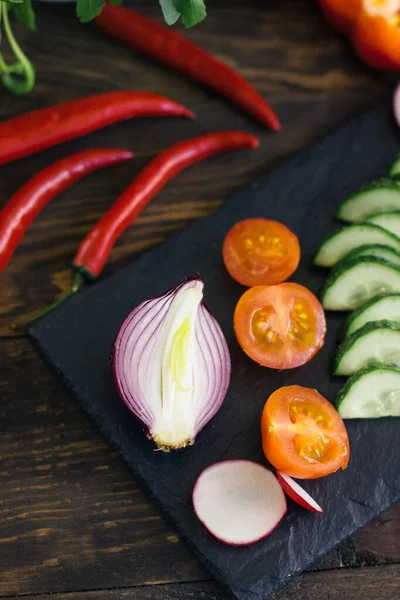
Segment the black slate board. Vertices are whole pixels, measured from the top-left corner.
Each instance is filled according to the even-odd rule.
[[[165,514],[219,582],[238,600],[262,600],[385,509],[400,496],[399,419],[348,422],[352,456],[347,470],[320,480],[306,482],[304,486],[326,510],[325,515],[315,515],[289,502],[289,510],[281,524],[267,539],[247,548],[233,548],[220,543],[205,531],[194,515],[191,504],[191,491],[196,478],[207,465],[225,458],[249,458],[263,462],[260,440],[260,414],[265,401],[271,392],[282,385],[298,384],[316,388],[327,398],[333,399],[341,383],[329,376],[341,317],[328,315],[328,335],[324,348],[310,364],[293,371],[276,373],[259,367],[248,359],[236,344],[232,329],[232,316],[235,304],[243,289],[226,274],[221,259],[221,247],[224,236],[234,222],[247,217],[263,216],[282,221],[297,233],[301,241],[302,255],[301,265],[293,279],[318,292],[326,273],[312,267],[312,259],[323,237],[335,228],[333,217],[339,201],[359,186],[385,174],[400,148],[400,140],[386,106],[357,118],[311,149],[302,152],[258,183],[232,197],[218,214],[199,220],[186,230],[141,257],[125,269],[80,293],[32,327],[30,335],[71,391]],[[193,447],[169,455],[154,451],[153,445],[143,434],[141,426],[119,399],[113,384],[110,366],[110,349],[121,322],[138,303],[163,291],[196,271],[205,279],[205,300],[225,331],[232,357],[232,382],[223,408],[199,436]]]

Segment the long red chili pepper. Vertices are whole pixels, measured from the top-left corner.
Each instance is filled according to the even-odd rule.
[[[30,225],[49,202],[57,195],[93,171],[119,163],[134,157],[130,151],[117,149],[94,149],[81,152],[60,160],[41,171],[32,178],[16,192],[0,212],[0,274],[10,261],[19,243]]]
[[[31,112],[4,122],[0,123],[0,165],[35,153],[55,145],[84,135],[119,121],[136,117],[159,116],[182,116],[193,118],[194,114],[185,107],[168,98],[150,93],[130,91],[112,91],[71,101]]]
[[[258,120],[264,125],[275,131],[280,130],[280,123],[273,110],[253,87],[235,71],[227,66],[221,61],[181,35],[163,25],[156,22],[125,6],[114,6],[106,4],[101,13],[95,20],[96,25],[104,32],[159,62],[173,69],[182,73],[212,89],[231,100]]]
[[[149,202],[164,186],[171,179],[181,170],[214,154],[241,149],[256,148],[259,144],[259,140],[254,136],[242,132],[232,131],[225,131],[208,134],[175,144],[157,156],[143,169],[132,183],[119,197],[114,204],[103,216],[86,236],[80,245],[73,262],[76,278],[71,289],[48,308],[28,320],[20,321],[16,326],[24,326],[48,312],[78,290],[84,282],[93,280],[100,274],[117,239]]]
[[[227,151],[257,147],[259,143],[258,138],[245,133],[233,131],[212,133],[175,144],[154,158],[139,174],[133,182],[121,195],[83,240],[73,261],[74,266],[85,275],[95,277],[99,275],[117,239],[149,202],[165,185],[175,175],[183,169],[212,155]]]

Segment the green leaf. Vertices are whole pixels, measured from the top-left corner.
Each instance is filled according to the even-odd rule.
[[[165,22],[169,25],[172,25],[176,23],[180,16],[180,12],[178,12],[175,6],[175,0],[159,0],[160,5],[162,10]]]
[[[122,4],[123,0],[109,0],[110,4],[114,5],[115,6]]]
[[[13,3],[12,9],[16,18],[20,21],[27,27],[32,30],[36,30],[35,19],[35,14],[33,10],[31,0],[23,0],[23,3]]]
[[[77,0],[77,15],[81,22],[85,23],[91,21],[100,14],[105,4],[105,0]]]
[[[9,4],[19,4],[23,3],[24,0],[1,0],[1,1],[6,3]]]
[[[204,20],[207,15],[206,9],[205,5],[204,0],[174,0],[174,4],[176,9],[181,15],[182,21],[187,28],[191,27]]]

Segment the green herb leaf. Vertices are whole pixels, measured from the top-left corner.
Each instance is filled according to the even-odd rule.
[[[77,0],[77,15],[81,22],[85,23],[91,21],[100,14],[105,4],[105,0]]]
[[[205,5],[204,0],[174,0],[174,4],[176,9],[181,15],[182,21],[187,28],[192,27],[203,20],[204,20],[207,15],[206,9]]]
[[[33,10],[31,0],[23,0],[23,3],[13,3],[12,9],[16,18],[20,21],[27,27],[31,30],[36,30],[35,19],[35,14]]]
[[[115,6],[122,4],[123,0],[109,0],[110,4],[114,5]]]
[[[180,16],[180,12],[178,12],[175,6],[175,0],[159,0],[160,5],[162,10],[165,22],[169,25],[172,25],[176,23]]]
[[[9,4],[18,4],[23,3],[24,0],[1,0],[1,1],[6,3]]]

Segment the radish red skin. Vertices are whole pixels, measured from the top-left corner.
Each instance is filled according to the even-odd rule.
[[[255,543],[269,536],[279,524],[287,511],[287,506],[284,494],[282,497],[281,508],[273,526],[259,536],[255,537],[248,541],[244,542],[236,542],[231,539],[228,540],[210,528],[209,524],[201,517],[196,507],[196,494],[202,482],[202,476],[207,472],[217,467],[224,465],[243,463],[249,464],[251,466],[259,468],[265,471],[275,479],[276,483],[278,482],[274,473],[262,465],[254,461],[237,459],[232,459],[215,463],[206,468],[200,475],[196,481],[192,495],[192,501],[196,516],[205,528],[219,541],[232,546],[247,546]]]
[[[292,487],[290,482],[294,482],[298,487],[302,487],[290,477],[277,471],[277,477],[280,484],[285,493],[295,502],[301,506],[313,512],[322,513],[324,512],[322,508],[315,502],[308,493],[303,490],[306,495],[315,503],[315,506],[309,502],[303,497]]]

